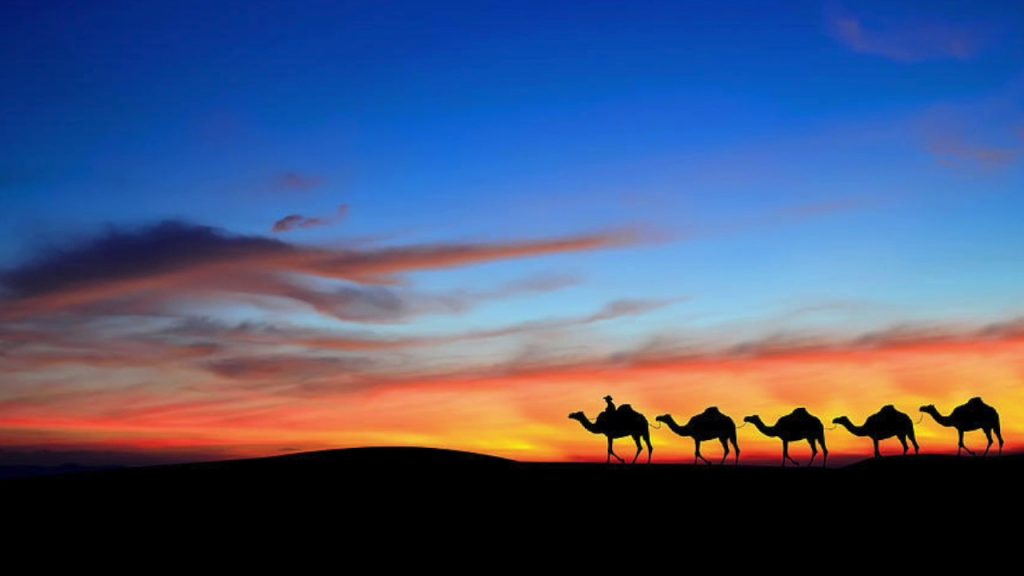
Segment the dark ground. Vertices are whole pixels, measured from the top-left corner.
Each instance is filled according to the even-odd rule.
[[[891,457],[834,469],[739,466],[552,464],[521,463],[475,454],[415,448],[372,448],[318,452],[248,460],[110,470],[0,481],[4,521],[34,539],[56,538],[54,528],[72,532],[73,539],[100,538],[112,543],[126,538],[146,540],[162,549],[174,542],[173,555],[203,545],[220,551],[239,534],[258,534],[268,539],[328,540],[323,552],[371,553],[377,561],[413,562],[406,550],[514,553],[521,547],[556,558],[600,561],[606,551],[620,561],[644,554],[674,562],[696,555],[720,554],[718,562],[757,566],[768,553],[783,562],[801,562],[810,557],[859,563],[875,558],[881,548],[909,566],[942,566],[945,559],[1012,550],[1004,543],[1016,540],[1024,490],[1024,455],[979,458],[940,456]],[[393,558],[378,551],[382,542],[400,543]],[[476,565],[464,555],[457,562]]]
[[[84,502],[102,497],[106,506],[126,505],[141,495],[160,494],[162,499],[188,504],[214,500],[223,504],[294,499],[316,499],[322,503],[355,506],[374,499],[381,506],[392,504],[417,507],[471,508],[480,503],[565,506],[574,503],[614,507],[644,506],[692,511],[743,507],[768,508],[779,505],[825,508],[893,503],[933,497],[966,503],[986,501],[1014,505],[1024,489],[1024,454],[982,458],[928,455],[867,460],[840,468],[784,468],[776,466],[630,465],[521,463],[477,454],[421,448],[366,448],[305,453],[258,459],[94,471],[54,476],[1,480],[0,487],[6,495]]]

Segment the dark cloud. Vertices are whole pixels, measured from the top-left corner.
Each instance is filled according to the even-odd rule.
[[[349,373],[366,369],[373,364],[367,359],[351,358],[298,356],[279,355],[275,356],[240,356],[216,360],[204,363],[205,367],[211,372],[224,378],[247,381],[273,380],[285,384],[299,382],[313,378],[332,377],[337,378]]]
[[[395,275],[420,270],[451,268],[501,260],[610,248],[637,241],[634,235],[611,233],[512,242],[410,245],[375,249],[320,248],[296,245],[261,237],[236,235],[212,228],[177,222],[165,222],[154,226],[129,231],[113,230],[77,245],[46,251],[29,261],[0,273],[0,315],[10,318],[37,316],[86,307],[101,308],[106,315],[120,312],[144,313],[181,298],[215,299],[220,298],[284,299],[302,303],[322,313],[346,319],[363,319],[376,309],[392,317],[399,311],[414,309],[459,311],[462,307],[457,298],[419,297],[420,303],[406,304],[388,290],[360,288],[327,289],[302,281],[301,276],[373,286],[395,281]]]
[[[300,229],[308,229],[332,225],[337,223],[344,219],[348,213],[348,205],[341,205],[335,215],[327,217],[308,217],[297,214],[289,215],[276,221],[271,229],[275,233],[284,233]]]
[[[251,256],[284,253],[291,249],[287,244],[261,237],[231,235],[214,228],[174,221],[166,221],[153,226],[136,230],[111,229],[98,237],[62,248],[50,248],[38,254],[34,260],[0,273],[0,283],[6,296],[20,299],[68,290],[76,290],[110,282],[150,277],[216,262],[243,260]]]

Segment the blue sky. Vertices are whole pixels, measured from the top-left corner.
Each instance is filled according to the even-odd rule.
[[[508,241],[621,229],[640,230],[647,240],[628,247],[414,273],[403,279],[407,289],[434,295],[488,291],[534,278],[562,278],[559,288],[490,299],[456,313],[429,313],[408,322],[373,328],[383,333],[458,333],[530,321],[590,314],[619,299],[672,301],[663,311],[593,328],[641,339],[678,331],[690,335],[736,327],[747,336],[804,326],[851,333],[907,322],[987,322],[1020,314],[1024,131],[1024,11],[1018,2],[825,3],[595,2],[586,6],[545,2],[257,2],[240,5],[203,2],[6,2],[0,20],[0,199],[0,266],[14,270],[50,246],[71,248],[112,227],[126,230],[171,218],[238,234],[272,236],[271,225],[288,214],[337,221],[277,236],[298,245],[417,245],[422,243]],[[331,327],[333,320],[295,315],[292,319]],[[244,316],[239,305],[203,313]],[[342,203],[349,208],[346,218],[332,218]]]

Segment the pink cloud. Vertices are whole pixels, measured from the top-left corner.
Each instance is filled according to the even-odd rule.
[[[954,23],[920,21],[888,24],[879,22],[866,23],[864,18],[846,14],[831,14],[827,21],[827,29],[834,38],[854,52],[878,56],[901,62],[914,62],[938,59],[968,60],[982,49],[982,34],[971,26]]]

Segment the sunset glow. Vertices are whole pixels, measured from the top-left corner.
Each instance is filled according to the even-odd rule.
[[[0,464],[72,461],[133,464],[257,456],[357,446],[431,446],[479,452],[528,461],[604,461],[604,441],[566,417],[575,410],[596,418],[608,393],[653,419],[668,412],[681,422],[712,405],[736,420],[757,413],[769,423],[802,405],[827,424],[842,414],[858,423],[889,403],[918,420],[926,403],[946,413],[976,395],[999,410],[1008,451],[1024,447],[1024,22],[1020,3],[932,7],[827,2],[733,9],[679,4],[597,5],[583,13],[545,3],[405,3],[259,4],[244,18],[226,6],[15,2],[0,7],[0,71],[10,88],[0,92],[0,201]],[[782,445],[747,426],[738,431],[744,462],[777,463]],[[926,416],[916,427],[923,453],[955,453],[957,433]],[[693,443],[663,428],[653,431],[654,462],[693,461]],[[871,456],[871,442],[839,428],[825,434],[835,461]],[[618,439],[617,453],[632,457],[633,443]],[[717,461],[721,446],[709,441],[703,454]],[[982,432],[971,432],[969,446],[985,448]],[[803,463],[809,454],[802,442],[791,451]],[[899,453],[898,441],[887,440],[882,453]]]

